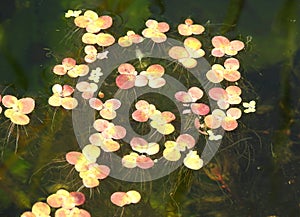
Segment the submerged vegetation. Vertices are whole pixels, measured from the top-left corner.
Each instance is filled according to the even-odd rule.
[[[17,71],[18,77],[13,84],[3,83],[0,99],[1,122],[0,193],[0,215],[29,217],[33,216],[170,216],[299,216],[299,140],[299,85],[300,78],[299,47],[295,36],[299,35],[298,18],[296,1],[276,1],[280,10],[270,32],[275,35],[272,42],[278,46],[272,46],[266,41],[271,35],[265,36],[251,25],[247,30],[248,20],[244,18],[254,5],[245,1],[227,1],[228,10],[222,24],[217,24],[218,16],[210,14],[208,5],[202,17],[192,10],[189,14],[178,15],[168,7],[169,1],[141,1],[137,0],[115,1],[79,1],[68,2],[16,1],[12,4],[16,11],[15,15],[7,13],[1,16],[0,46],[8,71]],[[50,35],[41,34],[46,40],[45,44],[32,45],[38,38],[30,40],[25,29],[23,42],[15,41],[14,49],[8,49],[13,33],[4,30],[23,13],[32,15],[27,20],[34,23],[34,16],[47,17],[34,9],[48,7],[53,16],[53,20],[44,22]],[[24,54],[21,48],[32,48],[32,56],[19,63],[12,59]],[[28,75],[23,69],[29,61],[33,74]],[[198,8],[204,2],[190,1],[190,7]],[[255,18],[265,14],[259,10],[254,13]],[[171,76],[178,80],[181,86],[171,80]],[[88,114],[87,109],[92,112],[92,122]],[[280,46],[282,55],[276,55]],[[38,55],[44,57],[38,60],[34,59]],[[60,11],[54,10],[59,5]]]

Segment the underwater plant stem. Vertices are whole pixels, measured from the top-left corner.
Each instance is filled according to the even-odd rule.
[[[225,25],[221,28],[221,33],[224,34],[234,29],[242,11],[243,5],[244,7],[244,0],[230,0],[226,16],[224,22]]]
[[[122,217],[124,213],[124,209],[125,211],[124,207],[122,207],[122,211],[120,215],[120,217]]]
[[[16,137],[17,135],[16,139],[15,152],[16,154],[18,149],[19,135],[19,128],[17,125],[17,133]]]
[[[47,115],[47,121],[44,122],[45,126],[47,126],[41,134],[39,138],[40,151],[36,161],[35,168],[34,166],[33,171],[38,171],[49,159],[49,153],[51,149],[55,143],[55,136],[57,132],[61,130],[64,120],[66,116],[66,113],[62,111],[56,113],[55,126],[53,129],[52,124],[52,117],[51,119],[49,112]],[[30,194],[37,191],[35,190],[40,187],[40,183],[42,175],[42,173],[36,173],[32,179],[33,184],[32,182],[29,192],[30,192]]]
[[[291,154],[290,147],[292,143],[290,137],[290,127],[295,116],[295,114],[292,103],[292,94],[290,82],[291,80],[291,74],[294,64],[294,57],[296,50],[298,41],[296,37],[297,28],[294,24],[290,22],[286,22],[286,17],[294,16],[296,12],[296,0],[292,0],[290,1],[285,1],[283,8],[279,15],[279,22],[277,28],[284,27],[286,35],[286,48],[285,52],[286,56],[286,62],[280,72],[280,87],[279,110],[281,118],[279,127],[279,131],[274,137],[273,149],[275,158],[274,157],[275,163],[280,163],[276,166],[279,170],[281,163],[286,163],[290,160]]]
[[[16,154],[11,154],[9,158],[0,166],[0,190],[6,193],[7,198],[10,198],[12,202],[21,208],[27,208],[31,207],[30,199],[28,198],[26,193],[22,188],[17,185],[13,184],[16,182],[11,176],[8,172],[9,172],[9,168],[16,162],[20,159],[19,158]],[[5,195],[1,195],[2,198]]]

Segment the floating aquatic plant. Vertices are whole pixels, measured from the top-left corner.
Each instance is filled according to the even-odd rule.
[[[132,203],[134,204],[139,202],[141,200],[141,196],[140,193],[134,190],[131,190],[127,192],[116,192],[111,195],[111,202],[116,205],[120,207],[122,207],[126,205],[128,205]]]
[[[14,96],[10,95],[4,95],[2,99],[2,104],[7,108],[4,113],[5,116],[10,119],[13,124],[20,125],[25,125],[29,124],[30,120],[30,118],[26,115],[29,114],[33,111],[35,106],[35,100],[29,97],[18,99]]]
[[[83,193],[79,192],[68,192],[67,190],[63,189],[59,189],[57,192],[48,196],[46,202],[36,202],[32,207],[32,211],[27,211],[22,214],[21,213],[21,217],[50,217],[51,211],[51,207],[55,209],[54,216],[57,217],[91,217],[90,213],[87,211],[83,209],[79,209],[77,206],[83,205],[85,201],[85,197]]]
[[[182,43],[168,45],[163,43],[168,40],[167,33],[170,29],[169,23],[149,19],[145,22],[146,27],[140,34],[130,31],[117,39],[111,34],[106,32],[113,24],[113,17],[106,15],[99,16],[95,11],[87,10],[81,15],[82,11],[69,10],[65,15],[66,18],[74,17],[74,25],[84,30],[81,40],[85,44],[83,48],[84,54],[82,58],[87,64],[77,64],[75,59],[68,57],[64,58],[61,63],[54,66],[52,72],[58,76],[67,75],[72,78],[80,78],[75,88],[81,93],[75,97],[71,95],[75,92],[73,86],[56,84],[52,88],[53,93],[48,100],[49,105],[56,107],[62,107],[69,110],[86,105],[95,112],[95,119],[89,127],[86,140],[90,141],[82,147],[82,152],[72,151],[67,153],[65,157],[68,163],[74,166],[82,181],[83,187],[90,188],[96,188],[112,171],[113,167],[98,163],[103,157],[117,155],[120,171],[124,169],[139,171],[153,170],[158,164],[157,156],[170,164],[181,161],[184,166],[192,170],[199,170],[206,164],[199,153],[200,146],[195,139],[200,135],[205,136],[207,140],[217,141],[223,138],[219,130],[232,131],[238,127],[238,120],[242,115],[241,105],[242,99],[242,91],[238,82],[242,75],[239,60],[232,57],[244,49],[244,42],[237,40],[230,40],[223,36],[216,36],[211,39],[212,46],[204,44],[199,36],[206,30],[201,24],[194,24],[193,19],[187,19],[176,28],[181,36],[186,36]],[[176,128],[178,121],[177,114],[170,109],[162,111],[159,109],[159,101],[150,103],[139,94],[140,99],[135,101],[135,109],[125,114],[133,119],[134,124],[141,126],[148,125],[152,134],[146,139],[141,136],[134,136],[128,139],[129,134],[126,127],[116,121],[122,120],[118,113],[127,104],[111,94],[113,86],[119,88],[118,93],[135,94],[146,88],[156,93],[164,92],[177,84],[170,82],[170,75],[177,73],[175,69],[179,64],[182,70],[197,70],[203,57],[211,53],[212,57],[220,58],[205,73],[205,92],[193,82],[193,86],[185,85],[172,93],[172,100],[177,106],[182,108],[180,119],[186,119],[195,124],[196,136],[187,132],[183,133]],[[50,216],[50,207],[57,208],[54,215],[58,217],[69,216],[90,217],[89,213],[85,210],[76,208],[85,202],[84,193],[59,190],[54,194],[48,196],[47,203],[39,202],[32,206],[32,211],[23,213],[22,217]],[[28,124],[30,119],[27,115],[34,109],[34,100],[30,98],[24,98],[19,100],[13,96],[7,95],[2,98],[2,103],[7,109],[4,113],[14,124],[23,125]],[[135,59],[139,60],[139,66],[132,60],[124,61],[113,65],[117,72],[111,76],[111,80],[106,83],[101,80],[108,77],[107,67],[90,67],[97,62],[106,63],[120,53],[103,49],[112,45],[120,47],[129,52],[134,47]],[[131,204],[136,204],[142,199],[139,192],[132,190],[127,192],[116,192],[111,195],[111,202],[120,207]],[[157,48],[167,50],[164,57],[172,66],[177,65],[170,73],[169,65],[157,61],[153,63],[147,58],[143,63],[146,52],[141,51],[142,46],[150,45],[147,49],[151,51]],[[243,101],[244,113],[255,112],[255,100],[248,103]],[[213,108],[208,104],[212,101],[217,105]],[[157,136],[161,139],[151,141]],[[95,96],[99,90],[99,99]],[[144,45],[148,38],[150,43]],[[109,90],[103,87],[108,84]],[[206,49],[213,46],[212,50]],[[189,79],[194,79],[185,75]]]
[[[122,161],[122,165],[127,168],[133,168],[137,167],[143,169],[148,169],[153,167],[154,166],[154,162],[151,158],[146,156],[147,155],[140,155],[134,152],[132,152],[128,155],[123,156]]]
[[[161,43],[167,40],[167,36],[166,36],[165,32],[169,31],[169,24],[168,24],[165,22],[159,22],[155,20],[150,19],[148,20],[147,20],[145,24],[146,24],[147,28],[142,31],[142,35],[147,38],[149,38],[155,42],[157,43]]]
[[[105,179],[109,174],[110,172],[110,168],[104,165],[100,165],[94,162],[95,161],[90,161],[83,153],[77,152],[71,151],[73,152],[68,152],[66,155],[66,159],[70,164],[75,166],[76,171],[80,173],[79,174],[80,178],[82,178],[83,185],[88,188],[93,188],[99,185],[99,180]],[[88,150],[91,151],[95,151],[92,149]]]
[[[224,68],[223,66],[219,64],[215,64],[213,65],[211,70],[209,70],[206,74],[206,78],[207,76],[208,80],[214,83],[218,83],[223,81],[223,79],[232,82],[238,81],[240,79],[240,75],[239,71],[237,71],[239,68],[239,62],[237,59],[233,58],[227,58],[224,63]]]
[[[243,102],[243,107],[245,108],[244,112],[247,113],[255,112],[256,110],[255,106],[256,108],[256,102],[253,100],[252,99],[249,103],[247,102]]]
[[[86,10],[83,15],[76,17],[74,20],[75,25],[81,28],[85,28],[87,32],[92,33],[98,33],[100,30],[107,29],[112,26],[112,24],[113,22],[111,17],[106,15],[102,16],[99,17],[97,13],[93,11],[89,10]]]
[[[77,17],[83,12],[81,10],[77,10],[73,11],[74,10],[69,10],[65,13],[65,17],[68,18],[73,17]]]
[[[76,78],[79,76],[83,76],[87,75],[89,71],[89,67],[85,64],[76,65],[76,60],[68,57],[63,59],[62,64],[61,64],[54,66],[53,70],[53,74],[54,73],[58,75],[63,75],[67,74],[72,78]]]
[[[165,85],[166,82],[164,78],[162,78],[163,75],[165,70],[164,70],[163,66],[162,66],[158,64],[151,65],[145,70],[147,71],[143,71],[138,74],[135,70],[134,66],[130,65],[132,64],[124,63],[126,64],[122,64],[118,67],[118,71],[120,74],[116,79],[116,85],[121,89],[129,89],[133,87],[143,87],[147,85],[147,84],[152,88],[159,88]]]
[[[186,19],[184,24],[179,24],[178,26],[178,30],[179,34],[185,36],[189,36],[195,34],[193,35],[198,35],[203,33],[205,29],[202,25],[198,24],[194,24],[193,20],[191,19]]]
[[[136,44],[140,43],[144,40],[143,37],[137,34],[136,35],[134,31],[128,31],[126,36],[120,37],[118,40],[118,44],[123,47],[128,47],[132,45],[133,43]]]
[[[216,57],[223,57],[226,53],[226,55],[233,56],[235,55],[244,48],[244,43],[238,40],[228,41],[230,40],[223,36],[216,36],[212,38],[212,44],[214,47],[211,52],[212,55]]]
[[[205,51],[202,49],[201,48],[202,45],[200,41],[196,38],[192,37],[189,37],[184,40],[184,47],[176,46],[172,47],[169,51],[169,53],[170,57],[174,59],[179,61],[184,67],[188,68],[192,68],[196,67],[197,63],[198,62],[194,59],[202,57],[205,55]]]
[[[55,84],[54,86],[53,84],[52,90],[53,94],[48,100],[49,105],[56,107],[62,106],[64,108],[69,110],[73,109],[78,105],[78,101],[70,95],[72,95],[75,89],[68,85],[64,85],[62,86],[59,84]]]

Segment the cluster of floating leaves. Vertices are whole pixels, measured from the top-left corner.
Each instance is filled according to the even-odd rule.
[[[165,145],[165,150],[163,151],[163,155],[166,160],[171,161],[178,161],[181,157],[181,152],[187,151],[186,150],[186,149],[190,150],[189,152],[184,159],[184,165],[188,168],[195,170],[199,170],[203,165],[203,161],[199,156],[196,151],[192,151],[192,148],[195,146],[196,142],[194,138],[191,135],[187,134],[183,134],[179,136],[178,136],[176,140],[177,141],[166,141],[164,145]]]
[[[35,105],[35,101],[34,99],[29,97],[18,99],[15,96],[11,95],[6,95],[2,97],[0,94],[0,104],[2,101],[3,106],[7,109],[4,112],[4,116],[8,118],[13,124],[20,125],[25,125],[29,124],[30,120],[31,119],[27,116],[34,110]],[[2,113],[2,108],[0,105],[0,113]]]
[[[86,188],[93,188],[98,186],[101,180],[105,179],[110,174],[110,167],[97,164],[97,159],[101,156],[101,152],[114,152],[120,149],[119,140],[125,137],[127,131],[124,127],[109,122],[117,117],[117,111],[122,103],[117,99],[107,99],[103,101],[94,96],[98,88],[98,83],[103,73],[100,67],[90,70],[87,64],[108,58],[109,51],[99,52],[99,48],[107,47],[117,42],[120,46],[125,48],[142,42],[147,37],[157,44],[167,41],[167,33],[170,29],[169,23],[149,19],[145,22],[146,27],[140,35],[130,30],[117,40],[106,31],[114,24],[112,17],[105,15],[99,16],[95,11],[87,10],[82,14],[81,10],[76,11],[68,10],[65,14],[66,18],[74,17],[74,25],[87,31],[82,35],[81,41],[85,44],[84,51],[84,63],[80,64],[72,57],[65,57],[61,63],[54,66],[52,72],[59,76],[67,75],[72,78],[76,78],[88,75],[88,80],[77,83],[76,88],[92,109],[98,112],[101,117],[94,122],[93,127],[97,132],[90,135],[89,140],[90,144],[86,145],[81,152],[72,151],[66,154],[66,160],[74,166]],[[237,40],[230,40],[223,36],[214,36],[211,41],[213,47],[210,53],[215,58],[225,58],[223,64],[214,64],[206,74],[208,81],[216,84],[225,81],[230,85],[223,88],[219,87],[211,88],[208,92],[208,97],[216,102],[219,108],[211,111],[209,106],[200,101],[205,93],[198,87],[191,87],[187,90],[178,91],[173,97],[184,106],[183,115],[195,115],[195,127],[210,140],[220,140],[222,135],[215,135],[215,130],[221,127],[228,132],[237,128],[238,124],[237,120],[242,116],[242,110],[238,106],[242,103],[245,113],[255,112],[256,101],[252,100],[248,102],[243,102],[241,97],[242,91],[238,86],[238,82],[241,77],[239,60],[233,57],[240,51],[244,49],[244,42]],[[183,23],[178,25],[178,34],[185,37],[182,46],[174,46],[169,49],[168,54],[176,62],[188,69],[197,67],[197,59],[209,54],[204,50],[199,36],[205,31],[204,27],[187,18]],[[58,208],[55,213],[56,217],[69,216],[79,216],[86,217],[91,216],[88,212],[75,206],[83,205],[85,198],[81,192],[68,192],[64,190],[60,190],[46,198],[48,203],[38,202],[32,206],[32,211],[23,213],[22,217],[50,216],[51,208]],[[129,63],[122,63],[118,68],[118,74],[115,81],[117,87],[124,90],[137,87],[161,88],[167,83],[164,78],[165,68],[159,64],[149,65],[147,69],[138,73],[133,65]],[[195,138],[188,134],[180,134],[175,141],[167,140],[164,144],[163,157],[169,161],[177,161],[182,157],[182,153],[187,152],[183,160],[185,166],[193,170],[199,170],[203,165],[203,161],[193,148],[196,144]],[[156,106],[140,99],[135,105],[136,110],[132,114],[132,118],[138,122],[147,122],[162,135],[168,135],[174,132],[176,128],[170,123],[176,118],[172,112],[156,110]],[[121,158],[122,167],[148,169],[154,166],[155,161],[150,156],[159,153],[160,147],[159,143],[148,141],[139,137],[133,137],[130,142],[131,152]],[[0,101],[7,109],[3,114],[15,124],[20,125],[27,125],[30,120],[28,116],[34,109],[34,100],[30,98],[19,99],[10,95],[5,95]],[[77,107],[78,101],[72,95],[75,89],[67,84],[55,84],[52,88],[53,93],[48,100],[49,105],[71,110]],[[116,205],[122,207],[126,205],[138,203],[142,196],[135,190],[126,192],[116,192],[111,195],[111,202]],[[98,97],[103,98],[104,94],[99,92]]]
[[[192,68],[196,67],[198,61],[194,59],[202,57],[205,55],[205,51],[201,49],[202,44],[199,40],[193,37],[189,37],[184,40],[184,47],[178,46],[173,46],[169,51],[169,56],[174,59],[181,63],[184,67],[188,68]]]
[[[119,140],[125,137],[126,133],[126,129],[123,127],[118,125],[114,125],[114,124],[106,120],[102,119],[96,119],[94,123],[94,128],[99,132],[92,134],[89,138],[89,140],[93,146],[101,147],[102,150],[106,152],[114,152],[120,149],[120,144],[115,140]]]
[[[50,217],[51,215],[51,208],[57,209],[56,210],[54,214],[55,217],[91,217],[90,213],[87,211],[83,209],[78,208],[77,206],[83,205],[85,201],[85,197],[83,193],[79,192],[68,192],[67,190],[63,189],[59,189],[57,192],[48,196],[46,202],[36,202],[32,207],[31,211],[27,211],[22,214],[21,213],[21,217]]]
[[[56,107],[62,106],[64,108],[68,110],[74,109],[78,104],[78,103],[77,99],[73,98],[71,95],[73,94],[74,90],[74,88],[68,85],[64,85],[62,86],[59,84],[55,84],[54,86],[53,84],[52,90],[53,94],[48,100],[49,105]]]
[[[92,188],[96,187],[100,184],[99,180],[103,180],[104,179],[109,175],[110,171],[109,167],[102,165],[97,164],[96,161],[97,157],[93,156],[94,155],[100,155],[100,151],[94,150],[89,146],[85,146],[90,150],[83,150],[83,153],[74,151],[66,153],[66,159],[69,164],[74,165],[76,171],[79,172],[79,175],[83,182],[83,185],[87,188]],[[82,154],[85,152],[89,153],[93,153],[93,155],[91,156],[87,154],[86,155]]]
[[[142,122],[147,122],[150,118],[150,126],[154,128],[160,133],[164,135],[168,135],[174,132],[175,128],[174,127],[170,122],[172,122],[176,118],[174,114],[172,112],[166,111],[162,112],[156,109],[155,105],[151,104],[144,100],[140,100],[135,104],[136,110],[132,113],[132,117],[135,121]]]
[[[131,191],[123,192],[116,192],[111,195],[111,202],[116,205],[120,207],[130,204],[134,203],[133,204],[137,203],[141,200],[141,196],[140,193],[134,190],[129,190]]]
[[[63,75],[67,74],[68,76],[72,78],[76,78],[79,76],[83,76],[87,75],[89,71],[89,67],[85,64],[76,65],[76,60],[72,58],[64,58],[62,62],[62,64],[57,64],[59,65],[54,66],[53,71],[54,74],[59,75]]]
[[[143,87],[147,85],[152,88],[159,88],[165,85],[166,81],[162,77],[165,71],[164,67],[158,64],[154,64],[149,66],[146,70],[147,71],[143,71],[138,74],[137,73],[134,66],[128,63],[123,63],[125,64],[121,64],[118,68],[118,72],[121,74],[117,76],[116,81],[116,85],[121,89],[129,89],[135,87]]]
[[[208,114],[210,110],[209,106],[203,103],[196,103],[197,100],[201,99],[203,95],[203,91],[200,88],[196,87],[190,87],[187,92],[185,91],[179,91],[175,94],[175,98],[179,101],[182,102],[186,109],[183,110],[183,114],[186,114],[193,113],[197,115],[203,116]]]
[[[142,154],[140,156],[139,154],[135,152],[131,152],[130,154],[123,156],[122,161],[122,165],[127,168],[133,168],[137,167],[143,169],[148,169],[154,166],[154,162],[151,158],[147,156]],[[140,144],[137,145],[141,146],[145,146],[146,145]],[[136,139],[138,138],[134,138],[132,139]],[[148,144],[147,141],[146,144]]]

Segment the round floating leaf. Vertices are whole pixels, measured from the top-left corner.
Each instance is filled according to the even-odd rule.
[[[224,71],[225,71],[223,66],[219,64],[215,64],[211,67],[213,68],[207,72],[206,75],[207,79],[213,83],[221,83],[219,82],[223,81],[224,77]]]
[[[90,97],[89,102],[90,107],[94,109],[99,111],[100,110],[103,108],[103,103],[100,99],[96,98],[91,98]]]
[[[137,203],[141,200],[141,196],[140,193],[134,190],[131,190],[126,193],[130,199],[131,201],[131,203]]]
[[[78,103],[77,99],[76,99],[72,97],[65,97],[61,99],[61,103],[62,107],[69,110],[73,109],[77,107]]]
[[[29,211],[27,211],[23,213],[22,214],[20,217],[35,217],[37,216],[33,213]]]
[[[154,88],[159,88],[165,85],[166,83],[165,79],[163,78],[155,78],[157,79],[153,79],[149,80],[149,84],[148,82],[149,87]]]
[[[11,108],[15,105],[17,104],[18,100],[15,96],[9,95],[5,95],[2,99],[2,104],[7,108]]]
[[[148,82],[148,78],[146,76],[142,75],[138,75],[135,77],[135,81],[134,86],[138,87],[142,87],[146,86]]]
[[[163,155],[166,160],[171,161],[177,161],[179,160],[181,156],[180,151],[174,148],[167,148],[163,151]]]
[[[131,198],[124,192],[116,192],[112,194],[110,199],[112,203],[120,207],[124,207],[123,206],[131,203]]]
[[[120,74],[122,75],[118,75],[116,79],[116,85],[121,89],[129,89],[135,86],[135,84],[136,76],[131,74]]]
[[[122,161],[122,165],[127,168],[135,168],[137,165],[136,160],[137,162],[137,157],[140,156],[136,153],[133,152],[128,155],[123,156]]]
[[[48,204],[41,202],[36,202],[32,207],[32,212],[37,216],[49,216],[51,211],[51,210]]]
[[[135,69],[133,65],[128,63],[125,63],[121,64],[118,68],[118,72],[121,74],[127,74],[136,75],[136,73]]]
[[[231,131],[237,128],[238,124],[236,120],[232,117],[225,117],[222,122],[222,128],[227,131]]]
[[[107,128],[113,125],[108,121],[103,119],[97,119],[96,121],[95,119],[93,126],[97,131],[102,132]]]
[[[79,192],[70,192],[70,197],[74,199],[73,200],[76,206],[80,206],[80,205],[84,204],[85,200],[85,195],[83,193]]]
[[[100,46],[104,46],[104,47],[112,45],[115,41],[115,38],[111,35],[107,33],[99,33],[96,38],[96,43]]]
[[[33,99],[29,97],[25,97],[27,98],[23,98],[19,100],[18,101],[19,112],[23,114],[27,114],[31,113],[34,109],[35,105],[35,103],[34,99]]]
[[[193,148],[195,146],[196,142],[193,136],[192,136],[188,134],[181,134],[181,135],[177,137],[176,142],[179,147],[183,147],[185,148],[181,151],[184,151],[185,149],[186,146],[189,149]]]
[[[120,149],[120,144],[117,142],[111,139],[106,139],[108,140],[105,140],[101,146],[102,149],[106,152],[114,152]]]
[[[144,155],[141,155],[137,157],[136,162],[137,166],[142,169],[148,169],[154,166],[154,163],[152,159]]]
[[[82,156],[82,153],[74,151],[70,151],[72,152],[68,152],[65,157],[66,157],[67,162],[73,165],[75,165],[80,157]]]
[[[186,156],[183,161],[185,166],[190,169],[195,170],[199,170],[202,166],[203,168],[203,160],[201,159],[200,158],[198,154],[197,155],[197,151],[190,151]]]
[[[30,120],[28,116],[23,114],[19,112],[13,112],[10,118],[13,123],[19,125],[25,125],[29,124]],[[6,110],[4,114],[6,115]]]
[[[178,46],[173,46],[169,51],[168,53],[171,58],[178,60],[184,58],[188,58],[189,56],[189,55],[186,49],[182,47]]]
[[[205,105],[207,104],[201,103],[192,103],[191,106],[192,112],[197,115],[204,115],[208,114],[210,110],[209,106]]]
[[[235,119],[235,120],[239,119],[242,115],[242,111],[238,108],[231,108],[226,111],[226,115]]]
[[[99,147],[91,144],[87,145],[82,149],[82,151],[83,155],[87,158],[86,159],[90,161],[91,162],[96,162],[97,159],[100,155],[101,151]]]

